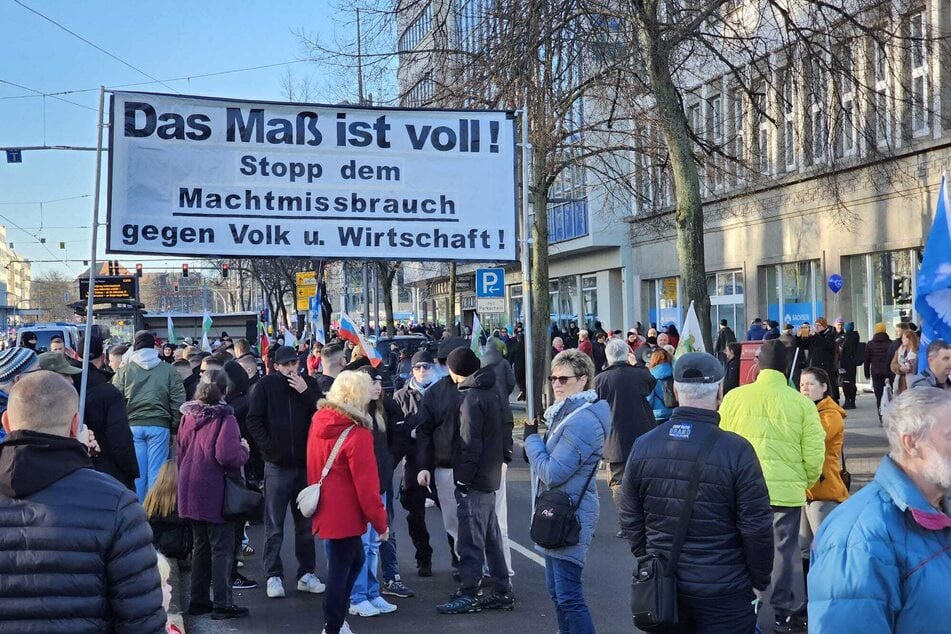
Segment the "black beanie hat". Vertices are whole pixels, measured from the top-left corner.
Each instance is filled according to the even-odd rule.
[[[760,349],[758,357],[758,365],[760,370],[768,369],[782,372],[786,371],[787,352],[784,344],[778,339],[766,340]]]
[[[155,347],[155,339],[151,332],[144,330],[135,333],[133,344],[133,349],[136,351],[143,349],[150,349]]]
[[[419,350],[412,356],[411,363],[414,366],[420,363],[434,363],[433,357],[431,353],[425,350]]]
[[[463,377],[467,377],[478,371],[481,366],[479,359],[471,349],[467,348],[457,348],[450,353],[447,359],[447,365],[452,372]]]

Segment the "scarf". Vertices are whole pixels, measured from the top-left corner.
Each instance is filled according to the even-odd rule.
[[[599,399],[595,390],[586,390],[581,392],[571,395],[560,401],[557,401],[546,409],[544,414],[544,418],[549,428],[553,427],[556,418],[568,403],[573,403],[579,405],[585,402],[592,403]]]

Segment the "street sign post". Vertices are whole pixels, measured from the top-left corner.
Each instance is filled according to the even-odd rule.
[[[298,312],[304,312],[311,309],[310,301],[316,295],[317,285],[316,272],[310,271],[296,273],[296,285],[297,289],[296,302],[296,307]]]
[[[477,310],[479,314],[491,314],[504,313],[505,309],[504,300],[504,291],[505,285],[503,268],[489,268],[487,269],[478,269],[475,276],[476,288]]]
[[[6,155],[7,163],[22,163],[22,154],[21,150],[17,149],[6,149]]]

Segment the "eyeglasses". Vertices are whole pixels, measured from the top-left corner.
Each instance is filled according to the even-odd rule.
[[[418,363],[412,367],[415,370],[429,371],[432,367],[432,364],[428,363]]]
[[[569,375],[567,376],[549,376],[549,381],[554,384],[556,383],[563,386],[567,384],[570,379],[577,379],[581,377],[574,375]]]

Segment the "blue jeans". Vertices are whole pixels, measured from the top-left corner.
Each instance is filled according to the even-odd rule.
[[[388,540],[381,543],[379,549],[382,572],[382,578],[384,582],[389,582],[394,580],[399,577],[399,569],[397,557],[396,537],[394,529],[394,517],[393,498],[392,494],[388,493],[383,495],[384,503],[387,513],[387,520],[390,533]]]
[[[545,556],[546,585],[551,598],[555,605],[558,624],[560,634],[595,634],[595,629],[590,612],[583,595],[582,578],[583,567],[566,560]]]
[[[377,574],[381,544],[378,533],[368,523],[368,529],[361,539],[365,556],[362,568],[357,576],[350,594],[350,603],[354,604],[375,599],[380,597],[380,586]],[[386,495],[382,494],[384,505],[386,504]]]
[[[140,477],[134,481],[139,502],[143,503],[148,492],[155,483],[159,472],[164,463],[168,460],[169,452],[170,431],[168,427],[131,425],[134,447],[139,469]]]

